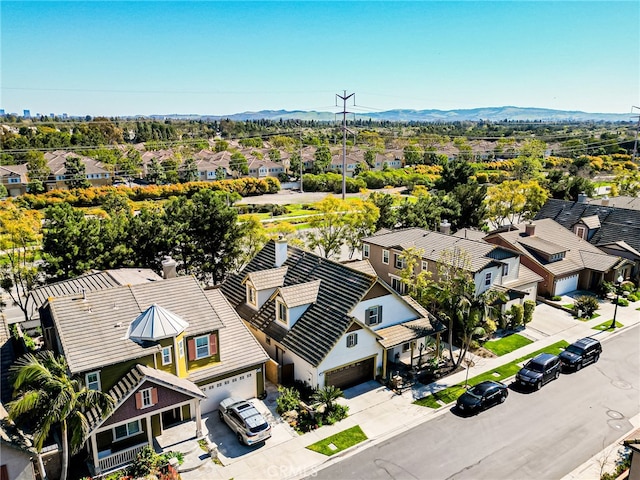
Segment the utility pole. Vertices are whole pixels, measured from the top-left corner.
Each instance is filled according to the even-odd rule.
[[[346,194],[346,135],[347,131],[346,124],[346,114],[351,112],[346,111],[346,103],[348,99],[355,96],[355,92],[348,95],[346,94],[346,90],[344,90],[342,95],[336,94],[336,97],[343,100],[343,111],[341,112],[343,115],[343,124],[342,128],[343,132],[343,147],[342,170],[342,200],[345,200]],[[355,97],[354,99],[354,105],[355,103]]]
[[[640,115],[638,115],[638,122],[636,130],[636,135],[634,143],[633,151],[632,156],[632,162],[635,162],[637,156],[638,146],[638,139],[640,131]],[[631,110],[636,109],[640,110],[640,107],[634,106],[633,106]]]

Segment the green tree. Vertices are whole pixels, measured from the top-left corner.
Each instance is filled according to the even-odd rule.
[[[20,425],[25,423],[31,426],[34,433],[34,445],[37,451],[41,453],[44,442],[55,429],[59,430],[62,447],[62,459],[61,480],[66,480],[68,474],[69,456],[78,452],[85,443],[88,432],[89,422],[85,412],[91,409],[98,412],[103,419],[113,410],[114,402],[112,397],[100,391],[90,390],[76,378],[70,376],[67,364],[63,357],[57,357],[50,351],[44,351],[37,354],[28,354],[22,357],[9,369],[13,377],[14,399],[8,403],[8,417]]]
[[[86,179],[86,164],[78,157],[68,156],[64,164],[65,170],[65,179],[66,183],[69,188],[87,188],[91,186],[90,182]]]
[[[541,175],[542,164],[546,147],[545,143],[539,140],[527,140],[522,146],[518,156],[514,162],[514,177],[516,180],[525,181],[539,179]]]
[[[487,217],[493,227],[498,228],[504,225],[517,223],[520,221],[533,218],[547,200],[549,193],[545,188],[541,187],[537,181],[522,182],[515,180],[513,181],[506,181],[488,188],[486,197]]]
[[[242,153],[238,152],[234,152],[231,156],[229,164],[229,168],[234,172],[235,172],[237,176],[244,175],[248,174],[249,170],[248,167],[248,163],[246,157]]]
[[[345,232],[345,241],[349,248],[349,258],[352,258],[355,250],[362,250],[362,239],[371,235],[376,232],[376,227],[380,214],[378,207],[372,202],[355,199],[347,203],[349,210],[345,217],[348,227]]]
[[[99,253],[100,237],[99,239],[100,223],[96,218],[87,218],[82,210],[74,208],[66,202],[46,208],[43,229],[43,245],[42,249],[44,261],[43,269],[49,276],[60,280],[75,277],[93,268],[95,260]]]
[[[312,171],[314,174],[318,174],[326,172],[330,168],[332,156],[328,146],[324,145],[320,145],[316,150],[314,154],[314,162]]]
[[[149,163],[146,179],[149,183],[160,185],[165,184],[167,180],[166,173],[164,167],[158,159],[152,158],[150,165]]]
[[[224,140],[216,140],[214,148],[216,153],[217,152],[222,152],[227,150],[229,146],[228,142]]]
[[[129,148],[126,154],[120,161],[118,172],[121,175],[127,178],[131,178],[135,177],[139,175],[142,169],[142,158],[140,152],[134,148]]]
[[[395,206],[397,196],[380,192],[372,192],[367,199],[374,204],[379,210],[379,216],[375,228],[375,232],[383,228],[390,229],[394,229],[398,221],[397,218],[397,210]]]
[[[468,183],[471,177],[474,173],[473,167],[466,161],[457,157],[456,159],[446,162],[443,166],[440,178],[437,180],[435,185],[437,189],[449,192],[459,185]]]
[[[128,225],[127,244],[136,246],[130,252],[130,259],[128,264],[133,266],[150,268],[157,272],[162,272],[162,267],[161,263],[164,255],[169,254],[169,247],[167,239],[169,236],[168,228],[165,219],[164,211],[160,205],[155,204],[141,208],[138,214],[132,217]]]
[[[36,245],[39,241],[40,235],[40,218],[37,212],[20,208],[13,203],[6,203],[0,213],[0,249],[3,253],[5,261],[0,269],[0,286],[10,297],[14,304],[20,308],[26,321],[30,319],[31,315],[28,302],[29,294],[39,283],[39,273],[36,265],[37,253]]]
[[[420,146],[415,144],[411,144],[404,147],[403,152],[404,160],[406,165],[415,165],[423,163],[423,157],[424,153]]]
[[[193,157],[188,157],[183,164],[181,174],[181,180],[184,182],[194,182],[199,180],[199,173],[196,161]]]
[[[313,250],[317,248],[322,256],[326,258],[332,258],[340,253],[340,250],[345,241],[349,226],[345,216],[348,207],[345,202],[329,194],[325,199],[314,204],[314,208],[320,214],[311,218],[309,222],[310,229],[307,235],[307,243],[309,248]]]
[[[51,171],[45,158],[43,153],[39,151],[28,152],[27,164],[28,192],[36,194],[44,192],[46,188],[45,184],[51,173]]]
[[[300,176],[301,168],[302,164],[301,157],[299,152],[295,152],[290,156],[289,163],[289,171],[293,177],[299,178]]]
[[[245,229],[238,223],[236,210],[226,204],[226,195],[209,189],[203,189],[193,195],[191,199],[180,197],[169,200],[165,208],[165,220],[169,252],[178,262],[179,268],[187,274],[193,274],[204,284],[216,284],[222,281],[235,266],[241,253],[240,244]]]
[[[248,215],[243,220],[243,235],[241,241],[240,249],[241,253],[238,257],[238,261],[235,270],[239,271],[247,265],[264,246],[268,242],[269,237],[258,216],[254,215]]]

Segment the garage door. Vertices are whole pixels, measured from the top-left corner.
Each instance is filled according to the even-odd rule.
[[[563,295],[569,292],[577,290],[578,286],[578,274],[560,279],[556,279],[554,293],[556,295]]]
[[[253,398],[257,396],[257,379],[256,377],[259,373],[255,371],[251,371],[221,380],[201,386],[200,389],[207,395],[207,399],[201,401],[201,410],[203,414],[216,410],[223,399],[231,396],[243,399]]]
[[[337,387],[343,389],[374,379],[374,356],[372,358],[353,363],[326,373],[325,376],[325,385],[332,385]]]

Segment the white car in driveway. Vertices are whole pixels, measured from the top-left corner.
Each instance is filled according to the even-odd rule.
[[[238,441],[242,444],[249,446],[266,440],[271,437],[271,427],[262,415],[250,401],[230,397],[225,399],[220,403],[219,410],[219,416],[236,434]]]

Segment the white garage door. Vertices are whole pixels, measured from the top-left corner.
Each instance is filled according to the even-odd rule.
[[[577,290],[578,286],[578,274],[556,280],[555,295],[563,295],[569,292]]]
[[[257,380],[256,375],[261,374],[254,370],[201,386],[200,389],[207,395],[207,399],[201,401],[201,410],[203,414],[218,409],[219,403],[224,399],[231,396],[241,399],[247,399],[257,397]]]

